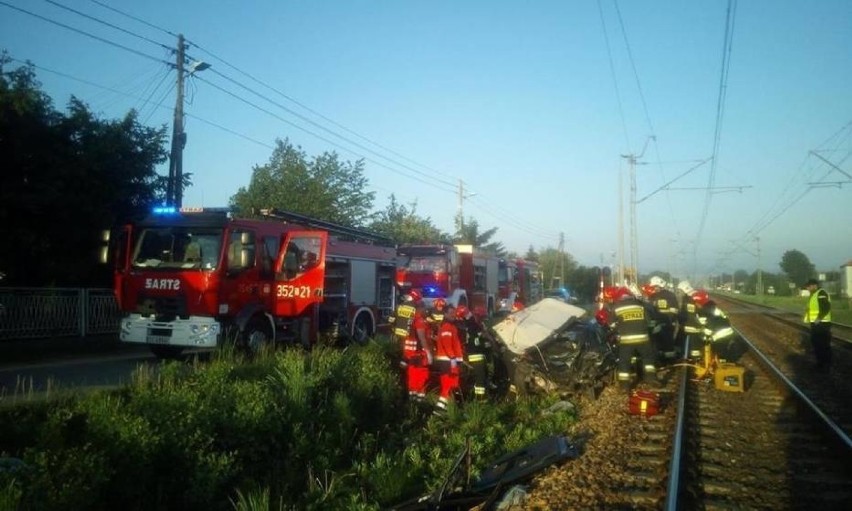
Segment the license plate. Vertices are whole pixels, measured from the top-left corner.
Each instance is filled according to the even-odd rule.
[[[170,336],[158,335],[148,335],[146,339],[147,343],[156,344],[169,344],[170,340]]]

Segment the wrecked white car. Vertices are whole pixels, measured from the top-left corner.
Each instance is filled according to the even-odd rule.
[[[539,392],[557,393],[561,395],[574,395],[582,393],[595,398],[607,381],[611,381],[616,362],[616,355],[606,338],[605,332],[583,308],[552,298],[546,298],[528,307],[511,314],[492,327],[492,332],[512,390],[520,394]]]

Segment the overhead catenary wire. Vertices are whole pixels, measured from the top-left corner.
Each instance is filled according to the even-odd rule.
[[[726,100],[728,79],[730,67],[737,4],[736,0],[728,0],[724,37],[723,39],[722,60],[717,101],[714,133],[711,156],[711,166],[708,178],[708,183],[702,212],[696,237],[699,244],[703,234],[712,198],[712,190],[715,179],[715,174],[718,164],[721,136]],[[695,250],[699,249],[696,244]]]

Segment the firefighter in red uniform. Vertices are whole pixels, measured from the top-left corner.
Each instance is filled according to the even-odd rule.
[[[430,373],[430,368],[433,358],[433,345],[424,316],[422,297],[418,291],[414,290],[403,296],[403,302],[398,306],[392,321],[395,336],[401,345],[402,356],[401,365],[405,373],[409,398],[416,401],[423,401],[426,396],[426,388]]]
[[[429,327],[429,331],[434,346],[434,341],[437,337],[438,330],[444,318],[445,309],[447,304],[446,300],[443,298],[437,298],[433,301],[431,309],[430,308],[426,317],[426,321]]]
[[[439,375],[440,393],[436,406],[435,414],[441,415],[446,412],[453,395],[460,387],[460,378],[461,366],[464,362],[464,348],[456,323],[458,318],[456,309],[450,305],[446,308],[444,319],[439,329],[435,355],[435,365]]]
[[[622,287],[616,291],[612,307],[614,323],[613,327],[618,335],[618,355],[617,378],[622,388],[628,391],[633,385],[634,367],[633,358],[637,357],[642,367],[641,374],[641,379],[646,383],[656,384],[656,349],[650,340],[648,311],[642,301],[635,297],[628,288]]]

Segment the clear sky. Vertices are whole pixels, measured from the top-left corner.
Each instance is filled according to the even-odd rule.
[[[184,195],[184,205],[224,206],[239,187],[248,185],[253,167],[268,162],[276,138],[288,138],[311,155],[334,150],[345,160],[364,158],[377,209],[383,209],[391,192],[449,233],[459,208],[459,180],[464,182],[463,214],[484,228],[499,227],[496,239],[515,252],[558,246],[561,233],[565,247],[582,265],[618,264],[622,237],[625,264],[630,263],[632,217],[635,221],[639,271],[665,270],[693,278],[743,269],[775,272],[785,250],[802,250],[821,271],[838,270],[852,255],[852,0],[770,0],[574,1],[222,0],[0,0],[0,46],[16,59],[33,61],[45,90],[62,109],[73,93],[105,118],[117,118],[135,107],[146,125],[171,125],[175,100],[175,72],[168,67],[179,32],[191,43],[188,54],[213,66],[187,81],[185,172],[193,172],[194,185]],[[630,162],[624,155],[636,155],[635,195],[630,193]]]

